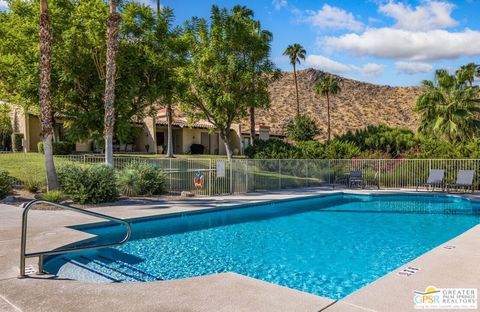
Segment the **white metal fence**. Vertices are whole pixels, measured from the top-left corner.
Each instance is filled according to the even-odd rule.
[[[276,190],[290,188],[310,187],[334,184],[338,178],[353,170],[361,171],[369,188],[377,180],[381,188],[400,188],[413,189],[420,182],[425,182],[431,169],[445,169],[445,183],[454,183],[459,169],[475,170],[474,188],[479,189],[480,159],[335,159],[331,160],[319,159],[236,159],[229,161],[223,159],[177,158],[173,159],[133,157],[114,157],[114,167],[120,170],[130,163],[139,161],[146,162],[165,171],[167,178],[167,187],[170,192],[192,191],[198,195],[236,194],[267,190]],[[13,177],[15,182],[20,185],[31,179],[45,179],[44,160],[42,154],[28,153],[0,153],[0,170],[6,170]],[[55,162],[58,167],[76,164],[83,164],[104,163],[104,157],[96,155],[69,155],[67,156],[55,156]],[[196,189],[194,183],[195,172],[200,172],[204,179],[204,184],[202,188]]]

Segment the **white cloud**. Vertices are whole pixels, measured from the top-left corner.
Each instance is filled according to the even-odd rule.
[[[318,55],[308,55],[304,63],[315,68],[323,70],[327,72],[339,74],[348,72],[352,70],[352,69],[349,65],[338,62],[324,56]]]
[[[322,29],[344,29],[352,31],[361,31],[365,26],[353,16],[353,14],[342,9],[341,8],[333,7],[327,4],[324,4],[321,10],[316,11],[308,10],[306,12],[307,17],[304,17],[304,21]]]
[[[365,64],[361,67],[356,66],[352,66],[353,69],[358,73],[363,76],[368,77],[373,77],[380,76],[384,71],[385,66],[380,64],[372,63],[368,63],[366,64]]]
[[[274,9],[280,10],[282,8],[287,6],[288,4],[287,0],[272,0],[272,5],[276,8]]]
[[[384,70],[384,66],[379,64],[371,63],[366,64],[362,66],[357,66],[343,63],[335,61],[331,59],[321,55],[308,55],[304,63],[310,66],[330,73],[341,74],[355,72],[363,76],[370,77],[378,76],[382,74]]]
[[[403,3],[389,2],[379,7],[380,12],[395,19],[396,21],[394,28],[409,30],[414,30],[423,31],[435,29],[440,29],[454,26],[458,23],[451,17],[451,13],[454,8],[454,5],[448,2],[440,1],[426,1],[421,5],[415,7],[415,8]]]
[[[396,62],[395,65],[398,73],[412,75],[420,73],[425,73],[429,72],[434,68],[431,64],[419,62]]]
[[[327,50],[343,50],[358,55],[366,55],[390,59],[416,61],[431,61],[445,59],[453,59],[465,56],[476,56],[480,55],[480,32],[467,29],[461,32],[450,32],[443,30],[434,30],[418,32],[389,28],[373,28],[367,30],[361,34],[350,33],[337,37],[326,37],[322,41]]]

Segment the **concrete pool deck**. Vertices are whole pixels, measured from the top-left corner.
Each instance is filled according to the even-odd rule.
[[[480,288],[480,225],[447,242],[337,302],[333,300],[275,285],[233,273],[227,273],[177,280],[146,283],[100,284],[54,279],[48,276],[35,276],[25,279],[17,279],[18,274],[21,216],[22,208],[0,204],[0,311],[202,311],[343,311],[347,312],[364,311],[413,311],[413,290],[421,291],[431,285],[441,288]],[[332,193],[332,189],[306,189],[206,198],[195,198],[183,200],[162,200],[122,203],[111,206],[92,208],[95,211],[127,219],[138,218],[204,209],[220,208],[231,205]],[[68,211],[49,211],[31,210],[29,217],[29,239],[28,250],[44,250],[59,247],[72,242],[88,238],[89,234],[72,229],[65,226],[95,222],[99,220]],[[421,269],[417,273],[408,277],[395,273],[408,265]],[[36,259],[28,259],[27,264],[35,266]],[[352,191],[356,193],[372,193],[372,191]],[[456,246],[447,250],[444,246]],[[389,190],[374,193],[393,192]],[[471,198],[480,198],[477,194]]]

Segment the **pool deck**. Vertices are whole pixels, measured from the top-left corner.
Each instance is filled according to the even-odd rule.
[[[359,312],[363,311],[394,312],[415,311],[413,307],[413,290],[421,291],[431,285],[441,288],[480,288],[480,225],[443,244],[337,302],[333,300],[290,289],[233,273],[225,273],[186,279],[145,283],[118,283],[100,284],[54,279],[49,276],[34,275],[26,279],[18,279],[20,232],[22,208],[0,204],[0,311],[32,311],[36,312],[47,311],[166,311],[326,311]],[[332,189],[304,189],[242,195],[167,201],[161,199],[118,203],[113,206],[91,208],[95,211],[127,219],[148,217],[156,215],[174,214],[197,210],[223,208],[232,205],[332,193]],[[31,210],[29,217],[29,239],[28,250],[42,250],[56,248],[72,242],[88,238],[89,234],[66,227],[85,223],[98,222],[98,219],[68,211],[49,211]],[[396,273],[407,266],[413,266],[420,269],[417,273],[408,277]],[[36,259],[27,259],[27,265],[35,265]],[[353,193],[372,193],[372,191],[353,191]],[[469,195],[474,199],[480,199],[480,195]],[[373,193],[399,192],[388,190]]]

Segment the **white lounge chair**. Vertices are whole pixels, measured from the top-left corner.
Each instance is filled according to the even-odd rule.
[[[442,191],[443,189],[443,182],[445,171],[446,170],[440,169],[435,169],[430,171],[428,178],[426,183],[417,183],[416,192],[420,186],[427,186],[427,191],[430,186],[432,187],[432,191],[434,191],[436,185],[442,187]]]
[[[447,192],[449,192],[451,188],[454,188],[458,190],[461,188],[465,188],[466,191],[469,187],[471,190],[473,194],[474,191],[473,182],[475,171],[473,170],[459,170],[457,176],[457,178],[456,183],[450,184],[447,185]]]

